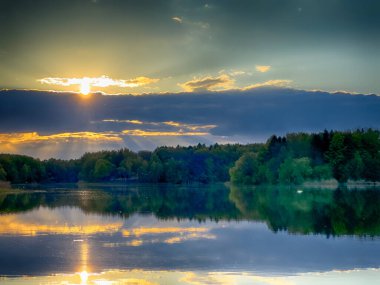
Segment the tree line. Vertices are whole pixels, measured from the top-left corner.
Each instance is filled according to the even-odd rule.
[[[342,132],[338,131],[326,131],[319,133],[293,133],[282,136],[271,136],[266,143],[242,145],[238,144],[214,145],[207,146],[201,143],[195,146],[159,147],[153,151],[147,151],[133,152],[127,149],[87,153],[78,159],[66,160],[55,159],[41,160],[22,155],[6,154],[0,154],[0,179],[14,183],[39,183],[76,182],[133,181],[155,183],[173,183],[177,184],[194,183],[207,183],[231,181],[238,184],[300,184],[308,180],[322,180],[335,179],[340,182],[350,180],[380,181],[380,132],[372,129]]]
[[[308,180],[320,181],[334,179],[341,183],[351,180],[380,181],[380,131],[369,129],[343,132],[326,131],[314,134],[300,133],[289,134],[283,137],[272,136],[259,152],[250,152],[244,153],[230,170],[231,181],[240,184],[301,184]]]

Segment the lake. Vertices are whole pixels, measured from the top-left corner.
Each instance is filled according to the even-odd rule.
[[[333,189],[290,187],[242,187],[220,184],[208,186],[190,185],[186,186],[137,184],[117,185],[62,185],[22,186],[0,190],[0,284],[141,284],[145,285],[162,284],[260,284],[278,285],[321,284],[374,284],[380,280],[380,188],[347,189],[343,188]]]

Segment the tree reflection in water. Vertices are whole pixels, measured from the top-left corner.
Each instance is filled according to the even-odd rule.
[[[0,213],[5,214],[29,211],[41,206],[52,208],[66,206],[76,207],[87,213],[94,213],[106,215],[117,215],[126,218],[135,213],[150,213],[161,219],[196,220],[200,222],[208,220],[217,221],[245,220],[265,222],[271,230],[302,234],[322,234],[328,236],[353,235],[362,236],[380,236],[380,189],[374,188],[350,190],[346,188],[330,189],[302,189],[287,187],[254,187],[217,184],[210,186],[203,186],[189,185],[185,186],[165,185],[131,185],[119,187],[114,186],[108,187],[94,185],[90,187],[81,187],[77,189],[45,189],[37,192],[20,190],[0,194]]]

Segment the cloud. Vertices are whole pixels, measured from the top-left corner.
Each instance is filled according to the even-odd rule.
[[[176,22],[181,24],[183,21],[183,19],[179,17],[175,16],[176,17],[172,17],[172,21],[173,20]]]
[[[142,242],[144,241],[140,240],[134,239],[136,240],[133,240],[127,243],[127,245],[132,246],[136,246],[134,247],[140,246],[144,243]]]
[[[137,278],[128,278],[126,279],[122,279],[120,284],[127,285],[158,285],[158,283],[149,281],[143,279]]]
[[[292,82],[291,80],[286,80],[278,79],[276,80],[271,80],[263,82],[250,85],[243,88],[241,89],[243,90],[247,90],[256,88],[272,86],[277,87],[289,87]]]
[[[170,121],[165,121],[167,122],[163,122],[163,124],[170,126],[178,127],[182,129],[184,128],[190,130],[194,131],[201,130],[209,130],[214,128],[218,126],[214,125],[211,125],[213,124],[207,125],[187,124],[182,123],[178,122]]]
[[[29,133],[0,133],[0,144],[10,144],[29,143],[33,143],[43,141],[52,141],[63,140],[65,141],[70,140],[74,141],[79,140],[110,141],[119,142],[123,140],[117,135],[113,133],[104,133],[86,132],[60,133],[48,135],[41,135],[36,132],[31,132]]]
[[[111,123],[122,124],[139,125],[142,127],[149,127],[149,132],[154,133],[155,130],[157,133],[162,132],[164,133],[168,131],[168,126],[173,128],[169,128],[169,130],[175,129],[178,132],[171,132],[173,133],[187,133],[190,131],[197,131],[201,130],[205,131],[206,130],[208,131],[218,126],[209,124],[208,125],[194,124],[189,124],[178,122],[173,121],[157,122],[152,122],[136,120],[130,120],[108,119],[104,119],[99,123]],[[138,131],[137,133],[142,130],[136,129],[131,130],[123,130],[127,133],[130,133],[130,131]],[[93,120],[92,124],[98,124],[99,122]]]
[[[109,119],[105,119],[101,121],[103,122],[120,123],[127,123],[140,125],[145,123],[144,122],[137,120],[123,120]]]
[[[222,273],[213,273],[213,272],[202,274],[198,274],[194,272],[187,272],[184,277],[182,277],[179,281],[194,285],[222,285],[233,284],[237,284],[236,276],[234,275],[230,276],[226,274]]]
[[[206,132],[196,132],[176,131],[155,131],[136,129],[132,129],[134,130],[125,130],[121,132],[126,135],[137,136],[147,137],[150,136],[204,136],[210,134]]]
[[[264,73],[268,72],[271,68],[271,66],[269,65],[256,65],[255,67],[256,71],[263,73]]]
[[[285,80],[275,80],[252,85],[245,89],[228,90],[221,92],[198,92],[177,94],[130,96],[107,96],[96,94],[84,101],[74,93],[62,93],[57,97],[55,93],[19,90],[0,91],[0,152],[23,153],[46,158],[50,156],[65,158],[77,157],[87,151],[127,147],[133,150],[152,149],[161,145],[185,145],[203,143],[242,143],[264,141],[272,134],[282,135],[288,132],[314,132],[326,129],[343,130],[358,128],[378,128],[380,119],[380,96],[357,95],[317,91],[313,92],[280,87],[291,83]]]
[[[187,27],[191,29],[191,28],[202,29],[208,29],[210,26],[210,24],[206,22],[200,21],[192,21],[188,19],[184,19],[184,18],[178,16],[174,16],[174,17],[170,18],[177,23],[186,25]]]
[[[247,74],[247,72],[240,70],[234,70],[230,72],[230,75],[233,76],[239,76]]]
[[[142,76],[131,79],[126,80],[122,79],[113,79],[104,75],[100,77],[94,77],[72,78],[48,77],[36,80],[42,84],[54,85],[67,86],[87,84],[94,87],[103,87],[101,88],[113,86],[127,88],[131,88],[143,86],[149,84],[155,83],[159,81],[159,79],[146,77]]]
[[[124,83],[126,86],[127,87],[136,87],[145,85],[155,83],[159,81],[160,80],[156,78],[152,78],[141,76],[142,77],[137,77],[133,79],[122,81],[124,80],[121,80],[122,84],[124,81]],[[121,83],[120,87],[123,87]]]
[[[37,132],[5,133],[0,133],[0,152],[22,154],[30,155],[44,159],[47,159],[52,157],[69,158],[75,158],[86,152],[104,149],[109,149],[122,148],[124,145],[124,141],[120,134],[112,132],[87,132],[72,132],[58,133],[46,135],[42,135]]]
[[[223,69],[219,71],[218,74],[226,74],[230,76],[231,77],[251,76],[252,76],[252,72],[248,70],[244,70],[232,69],[229,70]]]
[[[210,91],[231,89],[234,83],[234,80],[230,78],[230,76],[223,74],[221,76],[215,77],[210,76],[201,78],[196,78],[194,79],[178,85],[183,88],[185,91],[190,92]]]

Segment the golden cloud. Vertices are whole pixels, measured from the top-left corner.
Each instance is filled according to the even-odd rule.
[[[207,125],[189,124],[173,121],[155,122],[151,122],[136,120],[130,120],[108,119],[104,119],[100,122],[121,123],[126,123],[138,125],[147,125],[163,127],[168,126],[177,128],[183,132],[181,133],[186,132],[182,130],[186,130],[195,131],[202,130],[209,130],[218,126],[216,125],[211,124]],[[126,130],[127,134],[128,133],[133,130]],[[171,132],[171,133],[173,137],[173,132]],[[141,131],[140,129],[139,132]]]
[[[263,73],[268,72],[271,68],[271,66],[269,65],[256,65],[255,67],[256,71]]]
[[[234,70],[229,73],[231,76],[239,76],[247,74],[247,72],[240,70]]]
[[[234,84],[234,80],[230,78],[231,77],[225,74],[223,74],[217,77],[211,77],[211,76],[200,78],[196,78],[192,80],[178,85],[188,92],[205,91],[217,91],[230,89],[232,88]]]
[[[187,272],[184,277],[182,277],[179,281],[194,285],[224,285],[237,284],[235,276],[231,276],[227,274],[222,273],[218,274],[219,273],[213,274],[215,273],[198,274],[194,272]]]
[[[121,142],[122,140],[117,134],[113,133],[107,133],[85,132],[72,132],[60,133],[48,135],[41,135],[37,132],[26,132],[24,133],[0,133],[0,144],[12,144],[31,143],[44,141],[57,140],[83,140],[98,141],[117,142]]]
[[[160,79],[146,77],[142,76],[131,79],[126,80],[122,79],[113,79],[104,75],[100,77],[94,77],[72,78],[48,77],[36,80],[42,84],[55,85],[65,86],[80,85],[87,84],[94,87],[107,87],[111,86],[132,88],[154,83],[158,82]]]
[[[165,121],[167,122],[163,122],[163,124],[170,126],[176,127],[190,129],[188,130],[196,131],[202,129],[211,129],[217,127],[217,125],[202,125],[190,124],[186,124],[178,122],[172,121]]]
[[[123,279],[121,284],[126,285],[158,285],[158,283],[148,281],[143,279],[133,278],[129,278],[127,279]]]
[[[172,121],[167,121],[163,123],[170,126],[179,127],[181,126],[181,123]]]
[[[136,246],[134,247],[140,246],[144,243],[142,242],[144,241],[140,240],[134,239],[136,240],[133,240],[129,242],[128,243],[129,246]]]
[[[282,87],[289,87],[290,83],[292,83],[292,80],[285,80],[280,79],[276,80],[271,80],[260,83],[253,84],[245,87],[240,90],[247,90],[256,88],[269,86]]]
[[[125,135],[138,136],[144,137],[155,136],[202,136],[207,135],[210,133],[204,132],[195,132],[175,131],[147,131],[139,129],[134,129],[132,130],[125,130],[121,132]]]
[[[141,125],[139,124],[143,124],[145,123],[139,120],[125,120],[109,119],[105,119],[103,120],[102,121],[102,122],[106,122],[119,123],[127,123],[136,124]]]

